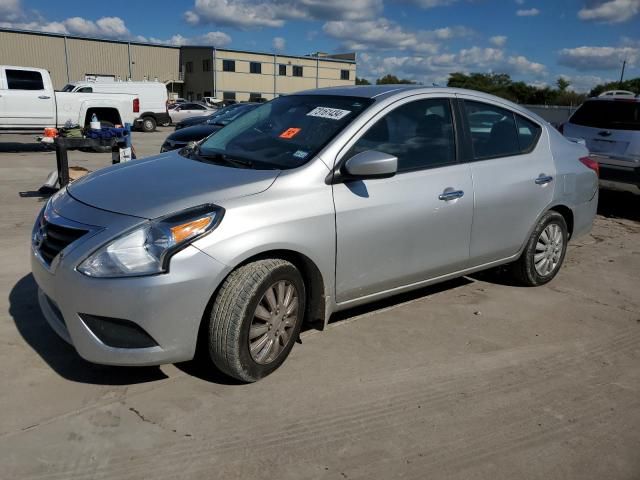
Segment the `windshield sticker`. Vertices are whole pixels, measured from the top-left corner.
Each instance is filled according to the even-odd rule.
[[[301,150],[297,150],[293,155],[295,158],[302,159],[306,158],[308,156],[308,152]]]
[[[295,128],[289,128],[280,134],[279,137],[285,139],[290,139],[296,136],[301,130],[301,128],[297,128],[293,127]]]
[[[351,113],[351,111],[339,109],[324,107],[317,107],[310,112],[306,115],[309,116],[323,118],[335,120],[339,120]]]

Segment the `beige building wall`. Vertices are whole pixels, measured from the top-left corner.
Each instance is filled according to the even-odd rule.
[[[224,92],[234,93],[237,101],[247,101],[253,92],[269,100],[275,96],[320,87],[351,85],[355,84],[356,63],[320,57],[299,57],[264,53],[214,49],[210,47],[172,47],[60,36],[53,34],[8,31],[0,29],[0,64],[45,68],[50,71],[55,88],[61,88],[69,81],[83,81],[86,75],[103,75],[119,77],[124,80],[131,76],[133,80],[153,79],[157,77],[162,83],[175,82],[170,86],[186,97],[191,93],[192,100],[196,100],[207,94],[223,97]],[[236,72],[224,72],[222,60],[234,60]],[[251,73],[250,68],[251,61],[261,63],[261,73]],[[303,77],[292,76],[294,67],[303,67]],[[204,71],[203,60],[209,60],[211,71]],[[348,79],[343,80],[340,73],[345,70],[349,72]],[[280,65],[286,65],[286,75],[280,75]],[[190,61],[192,66],[192,72],[186,72],[186,65]],[[185,82],[180,89],[180,82],[183,77]]]
[[[70,80],[77,81],[84,80],[86,75],[113,75],[125,81],[129,75],[128,44],[83,39],[67,38],[67,46]]]
[[[224,92],[235,93],[237,101],[245,101],[249,99],[251,93],[256,93],[267,99],[272,99],[275,95],[286,94],[318,87],[329,86],[341,86],[354,85],[356,67],[353,62],[344,62],[320,58],[306,58],[247,52],[240,52],[229,50],[216,50],[216,64],[217,96],[223,97]],[[231,60],[235,62],[235,72],[224,72],[223,67],[223,60]],[[261,62],[261,74],[250,73],[250,62]],[[294,65],[303,68],[303,77],[293,76]],[[341,70],[349,70],[349,80],[341,80]],[[280,65],[286,65],[286,75],[280,75]]]
[[[55,88],[62,88],[67,82],[67,78],[64,43],[64,38],[13,32],[0,31],[0,64],[26,67],[43,68],[49,71]]]
[[[180,75],[179,71],[180,61],[180,49],[176,48],[146,45],[131,44],[132,78],[135,81],[144,80],[146,76],[148,80],[153,80],[156,78],[161,82],[165,83],[179,80]]]

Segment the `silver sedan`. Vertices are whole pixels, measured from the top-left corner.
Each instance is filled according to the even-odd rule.
[[[32,271],[39,287],[39,303],[50,325],[87,360],[102,364],[143,365],[184,361],[193,358],[198,344],[204,346],[217,369],[244,381],[254,381],[273,372],[288,357],[304,321],[325,324],[334,312],[484,269],[507,264],[520,283],[534,287],[552,281],[562,264],[569,241],[590,231],[598,201],[598,167],[583,146],[566,139],[545,121],[518,105],[477,92],[434,87],[374,86],[322,89],[281,97],[262,105],[195,146],[103,169],[80,179],[51,198],[36,220],[32,237]]]

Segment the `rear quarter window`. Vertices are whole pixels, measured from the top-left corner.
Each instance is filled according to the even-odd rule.
[[[595,101],[588,101],[583,104],[570,119],[570,123],[577,125],[610,130],[640,130],[640,102],[633,100],[599,100]]]

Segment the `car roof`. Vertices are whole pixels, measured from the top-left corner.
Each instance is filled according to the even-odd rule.
[[[297,92],[291,95],[326,95],[347,96],[373,99],[377,101],[394,98],[402,98],[410,94],[430,93],[449,94],[464,94],[473,96],[480,100],[484,100],[490,103],[509,108],[517,112],[526,114],[540,123],[547,124],[545,120],[538,115],[528,110],[524,107],[503,98],[482,92],[473,90],[439,86],[409,85],[405,84],[397,85],[390,84],[388,85],[364,85],[321,88]]]
[[[634,96],[636,97],[628,96],[621,96],[623,95],[617,96],[612,95],[610,96],[596,97],[588,98],[585,102],[604,102],[627,103],[633,103],[640,102],[640,96]]]

